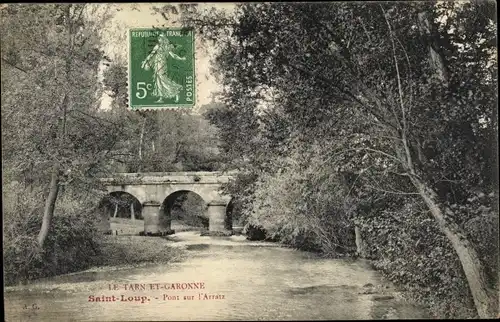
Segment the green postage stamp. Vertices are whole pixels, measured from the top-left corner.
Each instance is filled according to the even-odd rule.
[[[155,109],[183,107],[193,107],[196,101],[195,88],[195,74],[194,41],[193,31],[179,28],[135,28],[129,30],[129,68],[128,72],[129,100],[129,107],[133,110]]]

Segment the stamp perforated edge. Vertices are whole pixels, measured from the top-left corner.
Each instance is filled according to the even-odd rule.
[[[127,110],[132,111],[147,111],[170,110],[189,110],[193,111],[199,103],[198,100],[198,81],[196,65],[196,52],[195,31],[191,29],[192,35],[192,48],[193,70],[193,74],[194,100],[194,104],[190,105],[185,104],[185,105],[180,104],[176,106],[146,106],[138,108],[133,108],[131,105],[132,100],[131,99],[132,92],[131,91],[131,62],[132,64],[131,55],[131,30],[149,30],[153,28],[175,30],[181,30],[183,27],[167,27],[163,26],[159,27],[153,27],[131,27],[127,28],[127,98]]]

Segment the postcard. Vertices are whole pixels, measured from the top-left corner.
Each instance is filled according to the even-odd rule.
[[[6,321],[169,321],[430,319],[493,318],[499,315],[498,246],[498,87],[496,3],[490,1],[450,2],[368,2],[258,3],[12,3],[0,5],[4,310]]]

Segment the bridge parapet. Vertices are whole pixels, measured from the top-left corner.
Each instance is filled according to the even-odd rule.
[[[154,173],[117,173],[112,176],[107,178],[100,178],[100,182],[106,185],[135,185],[139,184],[146,185],[151,184],[155,185],[162,184],[176,184],[174,183],[183,184],[193,183],[200,184],[221,184],[229,182],[229,180],[235,176],[236,172],[156,172]]]

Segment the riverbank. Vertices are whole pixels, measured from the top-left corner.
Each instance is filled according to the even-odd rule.
[[[183,260],[166,264],[131,265],[127,267],[105,266],[37,281],[27,286],[10,287],[6,289],[6,321],[23,320],[31,313],[31,318],[39,321],[64,319],[97,321],[183,320],[221,320],[366,319],[420,318],[428,317],[423,309],[401,299],[397,291],[362,260],[326,259],[315,254],[283,247],[276,243],[249,241],[243,236],[219,237],[204,237],[195,232],[182,232],[165,238],[117,236],[109,236],[112,241],[125,241],[142,249],[151,246],[164,246],[187,253]],[[148,286],[159,284],[186,283],[203,282],[204,290],[158,290]],[[89,301],[89,297],[110,297],[114,295],[118,298],[148,297],[147,303],[126,301],[106,302]],[[24,305],[40,307],[37,311],[23,310]],[[130,290],[131,285],[147,286],[144,290]]]
[[[102,246],[100,258],[97,263],[101,266],[115,266],[148,263],[165,263],[181,261],[184,257],[184,252],[178,248],[171,247],[171,242],[162,238],[147,238],[139,236],[124,236],[116,235],[114,236],[105,236]]]
[[[118,218],[110,218],[110,227],[113,233],[117,235],[137,235],[144,230],[144,221],[140,219]],[[171,226],[176,232],[191,231],[200,231],[204,228],[185,225],[182,221],[173,220]]]
[[[30,285],[40,280],[55,278],[62,276],[102,270],[114,270],[127,269],[152,264],[164,264],[180,262],[185,259],[186,253],[182,248],[176,247],[172,247],[172,242],[162,238],[157,238],[134,236],[111,236],[103,236],[94,255],[87,265],[80,268],[62,273],[47,274],[36,279],[21,279],[13,283],[6,283],[6,286],[25,285]]]

